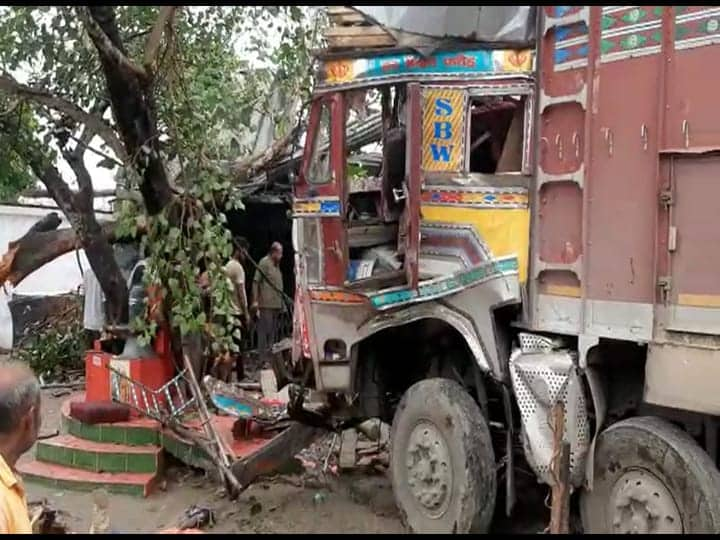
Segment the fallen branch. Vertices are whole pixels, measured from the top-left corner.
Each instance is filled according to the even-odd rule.
[[[56,212],[52,212],[33,226],[23,237],[8,244],[8,250],[0,259],[0,284],[9,283],[15,287],[33,272],[60,256],[79,248],[79,240],[72,228],[56,230],[61,222]],[[109,242],[114,243],[122,240],[115,235],[115,223],[108,222],[101,225],[102,231]],[[140,227],[137,234],[144,234],[146,228]]]

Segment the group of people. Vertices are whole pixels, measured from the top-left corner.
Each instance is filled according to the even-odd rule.
[[[243,265],[248,259],[248,242],[243,238],[234,238],[233,243],[233,255],[223,269],[231,287],[232,297],[232,314],[235,324],[231,329],[234,342],[241,352],[233,354],[229,351],[224,351],[213,359],[212,371],[217,378],[228,381],[234,363],[238,380],[244,379],[243,355],[241,350],[244,333],[249,333],[251,322],[255,321],[258,339],[257,347],[259,354],[266,354],[278,338],[278,322],[284,307],[283,294],[283,281],[280,265],[283,254],[282,243],[273,242],[267,255],[260,260],[256,267],[251,292],[251,303],[247,297],[245,269]],[[209,293],[211,285],[205,271],[201,276],[201,286],[205,292]]]

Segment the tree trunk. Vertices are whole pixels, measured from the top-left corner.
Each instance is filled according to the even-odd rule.
[[[172,200],[173,195],[159,151],[158,134],[153,110],[152,89],[133,71],[126,69],[124,65],[117,61],[117,56],[110,53],[104,44],[91,33],[100,57],[112,107],[112,111],[128,155],[141,178],[139,187],[149,214],[156,215]],[[92,19],[105,34],[117,51],[126,57],[126,53],[121,40],[113,6],[91,6],[87,8]]]

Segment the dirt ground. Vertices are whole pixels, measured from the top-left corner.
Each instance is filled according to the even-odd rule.
[[[389,479],[383,474],[357,473],[326,477],[324,482],[316,480],[310,485],[302,486],[303,478],[297,475],[287,475],[259,481],[247,489],[236,502],[230,502],[219,493],[218,486],[201,473],[179,466],[173,466],[168,472],[167,487],[145,499],[119,495],[110,495],[110,516],[112,529],[117,532],[153,532],[175,525],[185,509],[194,504],[213,509],[217,523],[206,532],[366,533],[404,533],[395,505]],[[51,507],[62,512],[63,519],[73,532],[88,532],[92,509],[92,495],[87,493],[53,489],[27,483],[28,501],[47,500]],[[60,405],[65,396],[55,397],[45,391],[43,406],[43,426],[41,433],[51,433],[60,427]],[[542,515],[539,522],[536,518],[505,520],[494,527],[495,532],[540,532],[544,528]],[[28,453],[23,459],[32,459],[32,453]],[[531,506],[538,509],[537,502]]]

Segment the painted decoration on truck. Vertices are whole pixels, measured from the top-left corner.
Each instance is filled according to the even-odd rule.
[[[580,68],[587,65],[588,47],[588,21],[574,18],[585,6],[544,6],[546,21],[550,19],[561,19],[573,17],[576,21],[564,24],[562,20],[556,20],[554,28],[553,66],[554,71],[557,72]]]
[[[477,190],[461,190],[450,188],[427,188],[422,191],[422,203],[429,204],[455,206],[464,206],[476,208],[528,208],[528,197],[527,190],[523,188],[496,188],[488,187]]]
[[[455,223],[429,222],[421,224],[420,259],[427,257],[439,257],[455,259],[466,268],[471,268],[492,258],[490,249],[472,225]]]
[[[507,258],[491,260],[468,270],[464,270],[449,276],[445,276],[421,283],[417,289],[401,288],[379,292],[370,296],[370,303],[376,310],[383,310],[407,304],[430,300],[459,292],[467,288],[496,277],[513,275],[517,273],[518,267],[517,257],[507,257]]]
[[[339,217],[341,212],[341,206],[339,197],[317,197],[308,199],[294,199],[293,204],[293,217]]]
[[[682,50],[711,45],[720,43],[720,7],[716,6],[673,6],[675,23],[674,46],[675,50]]]
[[[466,93],[463,89],[441,88],[435,87],[423,89],[423,124],[422,147],[422,169],[427,172],[452,172],[459,171],[464,165],[465,120],[467,113]]]
[[[605,63],[648,55],[660,53],[662,44],[662,24],[663,6],[603,6],[602,10],[600,52],[601,62]]]
[[[531,73],[534,68],[534,54],[532,50],[485,50],[481,49],[456,52],[439,52],[426,57],[416,54],[400,54],[354,59],[334,59],[322,61],[319,70],[319,87],[332,87],[366,83],[374,81],[380,82],[398,79],[415,79],[446,77],[464,77],[481,75]]]
[[[580,21],[572,24],[559,26],[555,28],[555,46],[553,51],[554,71],[562,71],[584,67],[587,65],[588,48],[588,27],[585,21]]]

